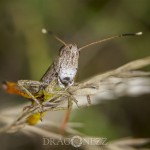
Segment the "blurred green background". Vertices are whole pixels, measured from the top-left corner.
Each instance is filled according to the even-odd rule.
[[[113,35],[124,33],[137,32],[142,31],[144,34],[138,37],[130,37],[113,40],[96,46],[90,47],[80,53],[79,68],[77,78],[77,82],[99,73],[113,69],[129,61],[150,55],[150,0],[12,0],[1,0],[0,3],[0,81],[6,80],[11,81],[16,81],[20,79],[24,79],[39,80],[58,53],[61,43],[57,42],[53,37],[41,34],[41,29],[46,28],[52,31],[61,38],[68,43],[76,43],[80,47],[91,42]],[[106,137],[110,139],[127,136],[146,137],[150,137],[150,108],[149,95],[145,95],[137,98],[131,98],[125,97],[115,101],[108,101],[98,106],[77,110],[72,114],[71,121],[80,121],[85,123],[85,127],[81,131],[89,135]],[[24,99],[16,96],[8,95],[1,91],[0,90],[1,98],[0,98],[2,108],[9,105],[13,106],[26,101]]]

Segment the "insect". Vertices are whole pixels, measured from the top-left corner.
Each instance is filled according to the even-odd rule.
[[[137,33],[123,34],[114,36],[101,40],[94,42],[91,43],[80,48],[79,47],[78,49],[76,44],[67,44],[59,38],[57,36],[53,35],[57,40],[63,44],[59,51],[59,55],[58,56],[50,66],[46,72],[43,76],[40,81],[24,80],[20,80],[16,83],[10,82],[4,82],[3,85],[3,89],[7,91],[9,93],[17,94],[29,99],[34,102],[33,105],[37,105],[39,108],[39,112],[43,113],[42,104],[45,101],[51,102],[50,100],[54,98],[54,97],[65,96],[69,95],[69,93],[67,93],[67,89],[74,84],[75,77],[77,73],[78,69],[78,65],[79,55],[80,51],[90,46],[94,45],[120,37],[131,36],[141,35],[142,33],[143,32],[139,32]],[[70,109],[72,105],[72,103],[70,103],[70,98],[68,98],[68,108]],[[45,33],[52,34],[51,32],[46,30],[47,29],[42,29],[42,32]],[[77,105],[77,101],[70,95],[71,101],[73,100]],[[87,99],[90,104],[90,99],[88,95],[87,94]]]

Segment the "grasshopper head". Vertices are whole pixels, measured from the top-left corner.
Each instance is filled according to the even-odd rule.
[[[75,76],[76,76],[77,71],[78,67],[79,52],[77,46],[78,45],[73,44],[69,44],[65,46],[60,49],[60,57],[59,55],[60,68],[58,74],[58,80],[59,84],[61,87],[65,87],[73,85]]]

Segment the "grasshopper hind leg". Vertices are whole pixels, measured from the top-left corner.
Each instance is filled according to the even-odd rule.
[[[31,97],[32,100],[33,100],[39,107],[41,112],[42,112],[43,108],[39,101],[35,97],[29,90],[26,86],[27,83],[32,85],[34,83],[34,81],[20,80],[17,82],[18,87],[20,87],[21,90],[26,93],[28,96]],[[37,85],[40,86],[40,85]],[[40,83],[39,83],[40,84]]]

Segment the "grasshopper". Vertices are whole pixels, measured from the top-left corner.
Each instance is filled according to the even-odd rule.
[[[38,105],[39,107],[39,112],[42,112],[42,105],[43,101],[48,101],[48,102],[53,98],[57,96],[61,96],[65,95],[68,96],[68,109],[70,109],[72,105],[72,99],[77,105],[77,99],[76,101],[67,90],[68,88],[74,84],[75,77],[77,73],[78,69],[78,65],[79,55],[80,51],[90,46],[94,45],[111,40],[117,38],[121,37],[130,36],[141,35],[142,33],[143,32],[139,32],[137,33],[123,34],[114,36],[101,40],[94,42],[91,43],[80,48],[79,47],[78,49],[76,44],[67,44],[55,35],[53,35],[55,39],[62,43],[64,45],[60,48],[58,56],[50,66],[46,72],[40,80],[41,81],[24,80],[20,80],[16,83],[9,82],[5,82],[3,85],[3,89],[4,89],[9,93],[17,94],[29,99],[31,99],[34,103],[34,105]],[[47,29],[41,29],[44,34],[49,33],[47,34],[52,34],[51,32],[46,30]],[[90,104],[90,98],[87,94],[87,99]],[[71,101],[70,99],[71,96]]]

